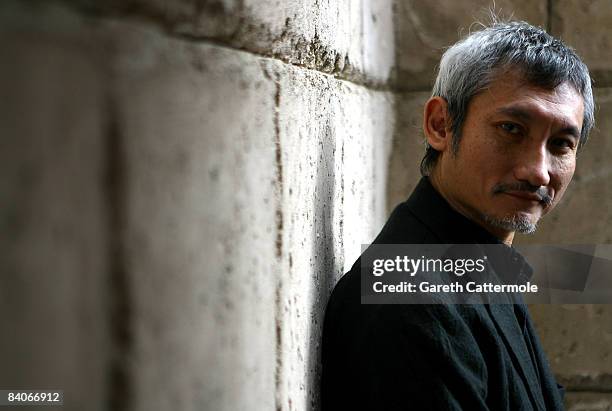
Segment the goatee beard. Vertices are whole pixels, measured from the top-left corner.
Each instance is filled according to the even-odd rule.
[[[483,216],[484,221],[488,224],[495,227],[510,231],[515,231],[524,234],[531,234],[535,232],[537,228],[537,223],[534,223],[529,220],[528,217],[523,217],[515,215],[511,216],[507,216],[502,218],[492,216],[485,214]]]

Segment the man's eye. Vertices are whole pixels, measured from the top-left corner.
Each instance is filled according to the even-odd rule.
[[[521,133],[522,131],[521,127],[518,125],[514,123],[504,123],[500,124],[501,129],[508,133],[517,135]]]
[[[572,141],[568,139],[564,138],[554,138],[556,139],[551,140],[551,145],[552,145],[557,148],[564,149],[573,149],[574,145]]]

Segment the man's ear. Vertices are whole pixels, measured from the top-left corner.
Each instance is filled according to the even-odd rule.
[[[451,141],[452,134],[450,130],[451,121],[448,112],[447,103],[444,98],[437,96],[429,99],[424,106],[423,129],[426,138],[430,146],[437,151],[442,152],[451,146]]]

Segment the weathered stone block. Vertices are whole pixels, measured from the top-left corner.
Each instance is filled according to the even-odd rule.
[[[373,91],[314,72],[269,63],[268,69],[279,81],[278,118],[283,176],[283,198],[282,279],[279,307],[282,318],[279,398],[282,409],[317,409],[319,398],[320,342],[324,311],[328,296],[337,279],[352,265],[360,253],[361,244],[371,242],[384,221],[385,207],[384,189],[390,138],[393,127],[392,98],[386,93]]]
[[[64,389],[64,406],[50,408],[68,410],[104,410],[107,404],[110,348],[109,281],[112,229],[106,182],[105,97],[101,82],[103,75],[88,51],[91,45],[68,26],[79,26],[79,20],[68,14],[58,14],[68,23],[60,30],[52,30],[44,24],[44,19],[19,20],[23,15],[16,9],[8,9],[5,2],[0,9],[0,86],[3,96],[0,100],[0,203],[0,268],[0,320],[3,325],[3,337],[0,341],[0,386],[4,389]]]
[[[576,392],[568,392],[566,396],[565,406],[567,411],[608,411],[612,410],[612,394],[608,393],[598,393]]]
[[[612,85],[612,58],[608,52],[612,46],[612,9],[609,2],[604,0],[584,1],[557,0],[553,2],[551,21],[553,34],[558,36],[571,46],[575,48],[578,54],[582,57],[589,68],[595,81],[595,86],[602,87],[608,87]]]
[[[275,137],[275,83],[262,72],[258,59],[251,54],[164,37],[156,31],[122,24],[109,24],[104,28],[115,41],[114,87],[125,167],[126,199],[125,234],[127,269],[133,305],[133,349],[129,361],[133,378],[134,409],[206,409],[225,410],[274,408],[276,354],[275,291],[279,273],[277,255],[277,157]]]
[[[427,90],[432,87],[436,68],[445,49],[473,30],[478,30],[479,26],[473,22],[480,21],[487,23],[491,1],[487,0],[454,1],[440,0],[426,2],[397,0],[394,4],[396,51],[395,83],[397,88],[405,90]],[[495,4],[495,9],[499,15],[524,20],[536,25],[545,26],[547,18],[547,0],[532,1],[526,0],[497,0]]]
[[[543,345],[551,364],[552,369],[559,377],[561,381],[570,390],[601,390],[607,386],[608,390],[612,389],[612,380],[609,376],[612,372],[612,311],[608,305],[531,305],[530,310],[539,332]]]

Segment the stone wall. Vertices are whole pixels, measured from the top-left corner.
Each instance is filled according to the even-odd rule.
[[[612,62],[607,51],[612,43],[611,15],[612,7],[608,2],[560,0],[517,1],[496,1],[496,10],[502,15],[523,19],[546,28],[575,48],[589,66],[594,79],[597,127],[591,134],[589,142],[579,155],[577,169],[573,182],[559,207],[543,220],[536,235],[516,237],[516,243],[558,243],[612,243],[612,186],[609,181],[612,174],[612,144],[610,140],[612,125],[607,115],[612,112],[611,99]],[[423,153],[422,110],[433,83],[435,67],[445,47],[453,43],[469,30],[475,20],[486,21],[488,1],[469,0],[460,2],[434,1],[429,2],[399,1],[395,16],[397,72],[396,116],[397,126],[392,145],[387,194],[388,212],[409,195],[419,178],[418,166]],[[567,410],[612,410],[612,307],[608,305],[532,305],[530,309],[555,373],[567,389],[566,402]]]
[[[6,335],[0,344],[0,388],[52,388],[65,390],[65,410],[302,410],[318,408],[320,340],[324,306],[334,283],[359,255],[361,244],[371,241],[384,220],[387,161],[394,124],[393,94],[386,90],[394,58],[391,4],[379,1],[303,2],[219,1],[215,2],[138,0],[99,3],[86,1],[34,2],[5,1],[0,4],[2,109],[1,184],[3,241],[0,310]]]

